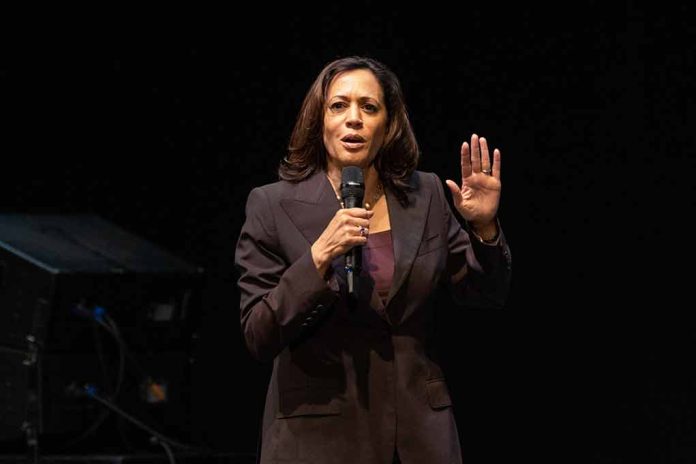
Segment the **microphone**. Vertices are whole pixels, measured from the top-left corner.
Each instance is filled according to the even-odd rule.
[[[342,169],[341,190],[341,194],[345,208],[349,208],[362,207],[365,190],[362,170],[356,166],[347,166]],[[354,246],[345,254],[345,268],[347,276],[348,290],[349,295],[356,296],[356,291],[354,277],[355,274],[359,274],[361,266],[361,259],[362,253],[361,246]]]

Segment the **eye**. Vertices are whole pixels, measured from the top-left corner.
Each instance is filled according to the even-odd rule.
[[[347,107],[347,104],[344,102],[338,101],[331,104],[330,103],[329,109],[333,112],[337,112],[341,111]]]
[[[363,108],[369,113],[374,113],[378,111],[378,110],[377,106],[368,103],[368,104],[363,105]]]

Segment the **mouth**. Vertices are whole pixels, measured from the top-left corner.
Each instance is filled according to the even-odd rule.
[[[348,134],[341,138],[341,141],[344,147],[349,150],[357,150],[362,148],[365,146],[366,142],[365,138],[357,134]]]

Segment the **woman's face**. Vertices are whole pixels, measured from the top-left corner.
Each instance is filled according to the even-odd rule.
[[[328,163],[330,168],[339,169],[349,165],[367,168],[374,160],[383,143],[387,126],[387,112],[382,89],[377,79],[371,71],[364,69],[358,69],[344,72],[336,76],[328,88],[324,118],[323,141],[328,154]]]

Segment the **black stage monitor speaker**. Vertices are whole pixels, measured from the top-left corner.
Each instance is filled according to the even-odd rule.
[[[133,412],[144,421],[163,422],[181,437],[188,426],[189,372],[193,339],[198,325],[203,270],[176,257],[153,244],[93,215],[38,215],[0,214],[0,442],[33,433],[47,442],[65,443],[100,424],[104,410],[79,393],[85,384],[93,385],[120,406]]]

